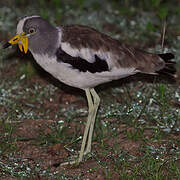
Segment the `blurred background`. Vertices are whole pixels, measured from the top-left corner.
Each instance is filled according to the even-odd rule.
[[[18,18],[27,15],[32,15],[37,14],[49,20],[53,25],[70,24],[82,24],[91,26],[112,36],[120,40],[123,40],[136,46],[148,48],[154,47],[161,44],[161,34],[163,22],[166,20],[167,25],[166,29],[165,46],[172,49],[174,51],[179,48],[180,24],[180,0],[174,0],[170,1],[166,0],[151,0],[147,1],[139,0],[141,1],[129,0],[110,0],[112,1],[104,0],[99,1],[93,0],[38,0],[40,1],[33,0],[29,1],[23,0],[8,0],[0,2],[0,31],[1,35],[0,38],[1,42],[5,38],[15,33],[16,29],[16,23]],[[157,46],[158,51],[160,50]]]
[[[180,151],[180,54],[180,0],[174,0],[68,0],[0,0],[0,178],[5,179],[128,179],[180,179],[180,161],[179,157]],[[177,70],[176,79],[168,79],[164,76],[160,78],[147,76],[145,80],[136,76],[98,87],[97,90],[102,100],[98,114],[93,142],[93,153],[86,157],[86,161],[78,167],[69,167],[65,169],[59,166],[68,156],[79,150],[81,143],[81,137],[87,115],[87,106],[84,93],[78,90],[57,82],[39,67],[34,61],[30,53],[22,54],[16,46],[3,50],[1,46],[16,33],[17,19],[27,15],[39,15],[46,19],[56,26],[63,24],[80,24],[92,27],[130,45],[155,53],[170,52],[175,54],[175,58]],[[163,26],[165,29],[164,47],[161,47]]]

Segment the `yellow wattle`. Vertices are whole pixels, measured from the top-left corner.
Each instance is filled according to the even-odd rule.
[[[28,49],[28,37],[24,34],[26,33],[21,33],[20,35],[18,34],[13,37],[13,38],[8,41],[10,44],[15,45],[13,44],[18,44],[18,46],[21,52],[22,50],[22,53],[24,49],[24,53],[27,53]]]
[[[23,52],[23,48],[22,44],[18,44],[20,51]]]
[[[28,38],[25,36],[20,36],[20,40],[22,43],[22,45],[24,49],[24,53],[26,54],[28,50]]]

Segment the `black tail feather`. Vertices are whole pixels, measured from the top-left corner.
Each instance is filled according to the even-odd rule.
[[[174,76],[175,72],[176,74],[176,70],[175,66],[176,62],[174,61],[170,61],[176,57],[171,53],[166,53],[164,54],[158,54],[160,58],[164,60],[165,64],[165,67],[159,71],[158,70],[158,74],[164,74],[172,76]]]
[[[167,53],[163,54],[158,54],[165,62],[175,58],[175,56],[171,53]]]

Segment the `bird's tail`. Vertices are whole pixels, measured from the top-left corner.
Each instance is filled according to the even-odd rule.
[[[160,58],[164,60],[165,64],[165,67],[156,73],[163,74],[165,74],[175,77],[176,70],[175,65],[176,63],[174,61],[170,61],[175,58],[173,54],[171,53],[167,53],[163,54],[158,54]]]

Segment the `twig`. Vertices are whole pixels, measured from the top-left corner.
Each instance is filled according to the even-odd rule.
[[[166,17],[163,21],[162,30],[161,43],[162,53],[164,50],[164,42],[166,30]]]

